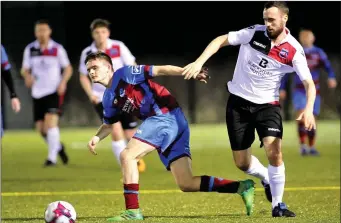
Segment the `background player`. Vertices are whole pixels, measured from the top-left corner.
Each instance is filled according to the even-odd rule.
[[[37,131],[38,131],[48,144],[48,157],[44,164],[46,166],[54,166],[57,161],[57,155],[59,154],[64,164],[68,164],[68,156],[66,155],[64,146],[60,141],[60,133],[58,125],[59,119],[59,115],[61,115],[61,105],[62,105],[68,82],[72,74],[72,67],[64,47],[51,39],[51,35],[52,31],[47,20],[38,20],[35,25],[35,35],[37,39],[26,47],[24,51],[21,75],[24,77],[26,86],[31,89],[31,92],[33,100],[34,119]],[[61,69],[63,69],[63,72],[61,76]]]
[[[237,63],[232,81],[227,83],[230,94],[226,109],[226,122],[231,146],[235,163],[238,168],[246,173],[261,179],[266,188],[270,183],[271,197],[267,192],[267,197],[272,203],[272,217],[295,217],[296,215],[282,202],[285,182],[285,168],[282,156],[281,148],[283,129],[279,103],[279,92],[280,82],[285,73],[296,71],[302,81],[307,91],[307,105],[297,119],[304,121],[304,127],[310,130],[316,126],[312,111],[315,98],[315,87],[301,46],[291,35],[286,26],[289,10],[285,2],[277,1],[264,4],[263,17],[265,25],[255,25],[236,32],[230,32],[226,35],[219,36],[212,41],[196,61],[186,66],[184,71],[185,79],[196,77],[205,62],[222,47],[229,45],[240,45]],[[255,138],[255,130],[256,128],[262,148],[263,144],[269,161],[268,170],[263,166],[256,157],[251,155],[251,146]]]
[[[93,43],[82,51],[79,67],[80,77],[80,82],[84,90],[89,98],[101,120],[103,119],[103,110],[102,99],[105,87],[99,84],[95,83],[91,85],[84,62],[87,55],[97,52],[104,52],[111,57],[114,69],[116,70],[126,65],[136,65],[134,57],[126,46],[122,41],[114,40],[110,39],[110,24],[107,20],[101,19],[95,19],[90,26],[91,34],[92,32]],[[138,123],[135,117],[127,114],[122,114],[119,121],[113,125],[112,134],[112,150],[119,164],[120,162],[119,155],[135,132]],[[145,164],[143,160],[140,160],[138,164],[140,173],[145,170]]]
[[[103,53],[89,54],[85,61],[89,74],[93,82],[101,84],[107,88],[103,96],[104,116],[103,123],[96,134],[88,143],[88,147],[93,154],[97,154],[94,149],[99,142],[111,133],[111,125],[119,120],[119,113],[124,112],[135,115],[144,120],[127,146],[120,155],[124,186],[124,194],[126,206],[126,211],[119,216],[107,220],[111,221],[144,220],[138,204],[139,174],[136,161],[156,149],[165,167],[172,172],[176,182],[183,192],[195,192],[199,191],[206,192],[216,191],[222,193],[237,193],[241,195],[246,205],[248,215],[251,213],[254,193],[254,182],[250,180],[238,182],[210,176],[193,176],[191,168],[191,157],[189,145],[189,128],[188,123],[181,109],[176,100],[166,88],[150,80],[154,77],[164,75],[181,76],[183,69],[175,66],[150,66],[146,65],[132,66],[126,66],[114,72],[110,56]],[[205,73],[201,72],[196,79],[206,82],[207,77]]]
[[[10,93],[11,103],[12,108],[15,113],[19,112],[21,108],[21,104],[19,99],[17,96],[14,85],[11,73],[11,65],[9,62],[7,54],[2,44],[1,47],[1,77],[4,81],[8,88]],[[2,105],[0,111],[1,132],[1,138],[3,135],[3,124],[2,109]]]
[[[304,29],[300,31],[299,36],[300,43],[302,44],[307,60],[309,69],[310,69],[316,88],[316,97],[314,105],[314,110],[313,112],[316,117],[319,115],[320,111],[321,102],[320,89],[320,68],[324,68],[328,74],[328,79],[327,83],[329,88],[336,88],[337,83],[334,72],[326,54],[322,49],[314,45],[315,37],[311,30]],[[311,131],[307,131],[304,127],[304,123],[298,121],[298,131],[300,146],[300,151],[301,155],[305,155],[309,154],[314,155],[319,155],[319,152],[315,149],[316,129],[312,129]],[[306,105],[306,94],[305,90],[304,85],[300,79],[295,74],[294,81],[294,90],[292,100],[294,108],[296,115],[302,113]],[[286,100],[286,87],[288,80],[290,74],[288,74],[282,79],[282,83],[280,89],[280,96],[281,100]],[[309,149],[306,143],[306,139],[308,135],[308,141]]]

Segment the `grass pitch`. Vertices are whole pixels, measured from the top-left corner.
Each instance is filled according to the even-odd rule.
[[[272,219],[271,214],[271,204],[266,200],[260,181],[241,172],[234,165],[225,125],[191,125],[191,146],[194,174],[199,175],[204,174],[239,180],[249,178],[256,180],[256,196],[254,214],[248,217],[245,213],[243,202],[238,195],[230,194],[206,193],[183,193],[179,191],[170,173],[165,170],[155,151],[144,158],[147,164],[147,171],[140,176],[140,206],[146,218],[144,222],[165,222],[169,223],[192,222],[292,222],[319,222],[323,223],[332,222],[340,222],[340,121],[320,121],[318,125],[318,131],[317,147],[321,152],[321,157],[301,157],[298,152],[298,145],[295,123],[285,123],[284,128],[283,151],[286,170],[286,190],[284,196],[284,202],[298,215],[294,219]],[[41,168],[47,154],[47,148],[44,142],[35,131],[6,131],[2,141],[2,158],[1,162],[2,178],[2,199],[1,210],[2,221],[10,223],[19,222],[43,222],[43,214],[48,203],[57,200],[64,200],[70,202],[75,208],[77,212],[77,222],[106,222],[106,218],[116,215],[124,209],[124,199],[123,195],[120,170],[111,151],[110,138],[101,142],[97,150],[98,156],[91,155],[86,148],[87,141],[96,132],[97,128],[84,128],[80,129],[61,129],[61,136],[70,157],[70,162],[69,166],[63,166],[59,160],[57,167],[49,168]],[[259,158],[263,164],[267,165],[264,151],[259,146],[259,142],[255,141],[253,148],[253,154]]]

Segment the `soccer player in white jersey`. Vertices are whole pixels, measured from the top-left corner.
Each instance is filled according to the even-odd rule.
[[[86,67],[84,62],[87,55],[101,51],[109,55],[112,60],[114,69],[116,70],[126,65],[136,65],[135,58],[125,44],[121,41],[110,39],[110,22],[103,19],[95,19],[90,25],[93,41],[91,45],[87,47],[82,51],[79,66],[80,78],[80,82],[89,99],[93,105],[100,119],[103,120],[103,109],[102,100],[104,92],[106,88],[98,83],[91,84]],[[120,164],[120,154],[126,147],[127,143],[134,134],[138,124],[136,117],[126,114],[121,114],[119,122],[113,124],[112,134],[112,150],[119,164]],[[139,172],[145,171],[146,166],[144,161],[141,159],[138,163]]]
[[[21,73],[25,80],[26,87],[31,88],[31,93],[33,100],[33,109],[35,125],[37,130],[48,144],[48,157],[44,164],[46,166],[56,166],[58,153],[64,165],[68,163],[68,157],[65,151],[64,145],[60,141],[60,132],[58,124],[61,113],[61,106],[63,102],[65,92],[67,87],[67,83],[72,75],[72,70],[67,53],[63,46],[52,40],[50,36],[51,36],[52,31],[47,20],[40,20],[35,23],[35,32],[36,40],[28,45],[24,51]]]
[[[296,39],[292,36],[286,26],[289,10],[285,2],[275,1],[264,4],[263,17],[265,25],[256,25],[215,38],[207,47],[196,61],[186,66],[183,74],[186,79],[196,77],[205,62],[222,47],[230,45],[240,45],[239,54],[232,81],[226,83],[230,94],[226,109],[226,121],[230,143],[235,163],[238,168],[248,174],[260,178],[265,187],[268,200],[272,202],[272,217],[296,217],[294,213],[290,211],[282,200],[284,191],[285,179],[285,166],[282,158],[281,143],[283,127],[279,103],[279,88],[282,77],[287,73],[296,72],[302,81],[307,93],[307,102],[303,112],[298,115],[297,120],[302,120],[307,130],[315,129],[315,121],[313,113],[313,108],[316,90],[307,63],[303,49]],[[251,146],[255,138],[255,130],[256,128],[262,146],[264,146],[269,162],[268,168],[265,168],[255,156],[251,155]]]

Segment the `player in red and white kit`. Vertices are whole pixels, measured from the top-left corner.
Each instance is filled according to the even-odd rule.
[[[303,83],[307,93],[307,105],[296,120],[302,120],[306,129],[310,130],[315,128],[315,121],[313,113],[313,107],[315,99],[315,86],[310,73],[302,46],[290,33],[286,26],[289,10],[285,2],[269,2],[265,4],[263,14],[265,25],[256,25],[220,36],[213,40],[195,62],[186,66],[184,71],[185,79],[196,77],[205,62],[222,47],[229,45],[240,45],[239,54],[232,81],[228,82],[227,86],[230,93],[226,109],[226,122],[231,146],[235,163],[238,168],[248,174],[261,179],[266,191],[268,200],[272,202],[272,217],[296,217],[294,213],[290,211],[282,200],[284,191],[285,179],[285,167],[282,159],[281,144],[283,132],[281,112],[279,104],[279,89],[282,77],[287,73],[296,72]],[[269,162],[268,168],[264,167],[256,157],[251,154],[251,146],[255,138],[256,129],[262,145],[265,149]]]
[[[90,26],[91,34],[92,32],[93,43],[82,51],[79,66],[80,78],[80,82],[83,88],[93,105],[97,113],[101,120],[103,119],[103,109],[102,100],[105,89],[105,87],[97,83],[91,84],[86,67],[84,62],[87,55],[101,51],[109,55],[112,60],[114,69],[116,70],[126,65],[136,65],[135,58],[125,44],[121,41],[110,39],[110,25],[109,21],[102,19],[95,19]],[[119,121],[113,125],[112,136],[112,150],[116,158],[118,163],[120,163],[120,153],[126,148],[127,143],[134,134],[138,125],[138,120],[134,116],[126,114],[122,114]],[[144,161],[141,159],[138,163],[139,172],[145,171],[146,166]]]
[[[21,74],[24,77],[26,86],[31,89],[33,101],[34,119],[37,130],[45,140],[47,142],[49,151],[44,166],[54,166],[57,162],[57,157],[58,153],[64,164],[68,164],[68,156],[66,155],[64,145],[60,142],[59,117],[61,114],[61,109],[68,82],[72,75],[72,68],[66,51],[62,45],[51,39],[51,35],[52,31],[48,22],[44,20],[38,20],[35,25],[35,35],[37,39],[26,47],[24,51]]]

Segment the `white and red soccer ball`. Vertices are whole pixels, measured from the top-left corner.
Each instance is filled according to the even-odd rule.
[[[47,207],[45,211],[45,222],[48,223],[75,223],[76,221],[76,212],[73,206],[69,203],[65,201],[57,201],[50,203]]]

